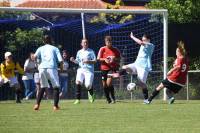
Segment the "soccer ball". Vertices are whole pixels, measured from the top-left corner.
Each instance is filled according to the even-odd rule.
[[[135,90],[136,86],[136,84],[134,83],[129,83],[127,86],[127,90],[130,91],[131,91]]]

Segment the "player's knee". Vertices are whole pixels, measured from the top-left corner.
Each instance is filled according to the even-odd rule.
[[[79,81],[76,81],[77,86],[78,85],[82,85],[83,84]]]
[[[121,69],[127,69],[128,68],[127,65],[125,65],[121,67],[123,68]]]
[[[142,88],[147,88],[147,87],[146,83],[142,81],[139,79],[138,78],[137,85],[140,86]]]
[[[85,86],[87,90],[90,90],[92,87],[92,85],[90,84],[86,84]]]

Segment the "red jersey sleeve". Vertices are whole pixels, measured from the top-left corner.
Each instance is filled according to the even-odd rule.
[[[98,53],[98,57],[96,58],[100,59],[98,58],[103,58],[104,47],[100,48],[100,49]]]

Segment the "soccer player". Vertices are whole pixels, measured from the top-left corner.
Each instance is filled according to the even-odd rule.
[[[115,99],[114,86],[112,84],[112,77],[107,75],[115,72],[119,69],[120,57],[120,53],[118,49],[112,46],[112,40],[111,36],[105,36],[105,44],[106,46],[101,47],[98,53],[98,55],[97,59],[100,61],[101,65],[100,67],[102,76],[102,82],[105,95],[108,103],[115,103]]]
[[[71,57],[70,60],[71,61],[74,63],[79,65],[79,68],[77,69],[76,82],[76,99],[74,103],[74,104],[78,104],[80,103],[81,93],[81,87],[82,87],[84,83],[84,85],[88,91],[88,98],[91,103],[95,102],[94,101],[94,97],[93,90],[92,86],[94,77],[94,65],[96,62],[96,57],[94,51],[88,47],[88,40],[86,39],[82,39],[81,43],[82,49],[81,49],[77,52],[76,59],[73,58],[75,57]]]
[[[16,75],[15,74],[15,70],[19,70],[17,71],[21,74],[24,74],[23,68],[21,67],[19,63],[15,62],[14,62],[12,53],[10,52],[6,52],[5,55],[5,60],[2,64],[1,62],[1,71],[3,83],[9,83],[10,87],[15,89],[16,97],[16,103],[21,103],[21,95],[22,91]]]
[[[170,104],[174,103],[175,99],[173,96],[173,94],[178,93],[184,86],[186,82],[187,73],[189,68],[188,61],[188,59],[186,55],[186,51],[185,49],[184,42],[182,41],[180,41],[176,44],[178,45],[176,51],[176,55],[177,57],[175,61],[174,62],[173,66],[167,74],[167,78],[161,82],[161,84],[154,90],[146,103],[148,104],[152,101],[154,97],[158,95],[161,89],[162,90],[163,88],[167,88],[166,92],[169,100],[169,104]]]
[[[41,100],[43,96],[45,89],[49,87],[48,80],[51,82],[53,89],[54,102],[54,106],[53,108],[54,110],[58,110],[59,108],[58,104],[59,102],[59,86],[60,88],[58,73],[58,68],[57,63],[60,63],[61,65],[59,66],[62,66],[62,62],[63,62],[62,57],[58,48],[52,45],[52,40],[50,36],[46,35],[45,35],[43,39],[44,45],[40,47],[37,49],[35,54],[34,55],[36,58],[40,60],[39,69],[40,87],[41,87],[39,90],[37,100],[36,98],[36,103],[34,107],[34,110],[39,110]],[[60,68],[62,72],[62,67]]]
[[[130,36],[136,43],[140,45],[140,48],[136,59],[135,62],[127,65],[122,66],[122,69],[117,73],[112,74],[109,76],[118,77],[127,73],[133,74],[137,74],[137,81],[136,85],[140,86],[142,88],[144,99],[144,104],[146,100],[147,102],[148,100],[148,91],[147,87],[146,82],[148,75],[148,73],[152,70],[151,57],[153,53],[155,45],[150,42],[150,36],[146,34],[143,35],[142,40],[139,39],[134,36],[132,32],[131,32]]]

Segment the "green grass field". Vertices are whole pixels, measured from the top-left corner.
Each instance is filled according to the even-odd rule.
[[[73,101],[69,100],[62,101],[60,102],[61,110],[57,111],[53,111],[52,106],[52,102],[42,100],[40,111],[34,111],[33,106],[35,101],[25,101],[21,104],[15,104],[14,101],[6,101],[0,102],[0,133],[200,133],[200,101],[176,101],[176,103],[172,105],[168,105],[165,101],[155,101],[149,105],[143,105],[141,101],[119,101],[115,104],[106,104],[104,100],[99,100],[92,104],[85,100],[79,105],[73,105]]]

